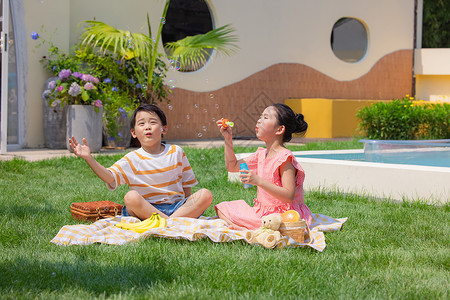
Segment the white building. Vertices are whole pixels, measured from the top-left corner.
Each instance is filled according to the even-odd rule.
[[[194,72],[169,71],[168,78],[173,80],[175,87],[171,96],[171,106],[162,105],[169,119],[168,139],[214,138],[220,136],[213,121],[225,116],[235,122],[237,136],[252,136],[257,118],[266,105],[292,98],[317,98],[369,100],[401,98],[408,94],[424,100],[441,100],[450,94],[450,49],[421,49],[421,14],[422,0],[381,0],[377,1],[361,0],[282,0],[201,0],[207,8],[206,16],[214,28],[231,23],[239,39],[240,52],[230,57],[213,55],[206,65]],[[67,52],[76,42],[79,35],[78,24],[85,20],[99,20],[118,28],[147,33],[147,12],[153,27],[157,29],[165,0],[3,0],[3,7],[9,3],[11,13],[3,12],[3,26],[10,20],[9,30],[4,28],[2,54],[2,97],[1,134],[3,146],[6,138],[6,123],[8,130],[7,144],[12,148],[44,148],[43,101],[41,97],[44,84],[49,76],[38,60],[48,52],[45,46],[37,47],[43,39],[48,39]],[[196,18],[189,18],[185,26],[196,26]],[[42,39],[32,40],[31,32],[38,32]],[[187,7],[200,0],[183,0]]]

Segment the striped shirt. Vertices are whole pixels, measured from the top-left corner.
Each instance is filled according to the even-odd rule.
[[[185,153],[179,146],[166,144],[163,152],[156,155],[149,154],[143,148],[130,152],[110,167],[108,169],[113,175],[115,181],[111,184],[106,186],[111,190],[115,190],[117,186],[124,184],[128,184],[130,189],[136,191],[152,204],[159,204],[164,203],[171,204],[183,200],[185,196],[183,188],[195,186],[198,183]]]

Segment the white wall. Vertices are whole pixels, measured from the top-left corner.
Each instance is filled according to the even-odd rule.
[[[28,58],[27,74],[25,75],[27,100],[25,105],[27,113],[26,120],[26,146],[35,147],[39,147],[44,146],[43,119],[43,101],[41,97],[44,83],[50,75],[43,68],[40,59],[47,54],[47,45],[50,40],[63,50],[67,51],[69,47],[69,0],[47,0],[43,1],[29,0],[24,0],[24,20],[26,31],[26,49],[18,49],[18,51],[26,51]],[[31,32],[39,32],[40,38],[36,40],[31,39]],[[46,44],[38,48],[36,47],[45,40]]]

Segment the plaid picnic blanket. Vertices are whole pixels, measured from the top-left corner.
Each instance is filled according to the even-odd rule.
[[[133,217],[119,217],[98,220],[92,224],[86,225],[67,225],[62,227],[58,233],[51,241],[53,243],[66,246],[71,245],[87,245],[95,243],[100,243],[120,245],[152,237],[158,237],[176,239],[183,239],[194,241],[204,238],[208,238],[215,242],[229,242],[239,240],[245,240],[245,231],[238,231],[229,229],[224,221],[215,217],[202,217],[198,219],[181,217],[177,218],[171,218],[167,220],[167,227],[163,228],[153,228],[141,234],[133,231],[121,229],[113,225],[118,223],[123,219],[128,222],[138,222],[139,220]],[[274,248],[295,247],[310,247],[321,252],[326,248],[324,232],[329,232],[338,231],[348,218],[336,219],[320,214],[313,214],[311,229],[312,241],[309,243],[299,243],[287,236],[282,237]]]

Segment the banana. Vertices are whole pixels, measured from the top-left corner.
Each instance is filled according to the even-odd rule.
[[[122,229],[136,231],[134,232],[142,233],[148,230],[148,229],[160,227],[166,227],[167,223],[166,219],[162,218],[158,213],[153,213],[151,217],[143,221],[134,223],[119,223],[114,226],[116,226]]]
[[[130,230],[133,228],[142,227],[140,226],[145,226],[151,223],[155,220],[156,215],[158,215],[157,213],[153,213],[151,217],[145,220],[140,222],[130,223],[124,223],[123,221],[120,223],[116,224],[116,226],[122,229],[125,229]]]
[[[159,227],[163,227],[163,228],[167,227],[167,220],[165,218],[161,218],[160,216],[160,222],[159,226],[160,225]]]

